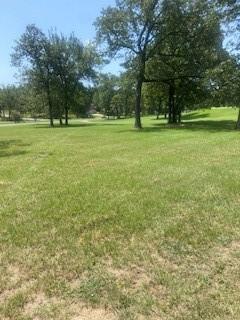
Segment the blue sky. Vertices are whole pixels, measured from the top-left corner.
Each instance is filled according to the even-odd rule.
[[[72,31],[84,42],[94,39],[95,33],[95,29],[93,23],[100,13],[102,8],[115,3],[115,0],[0,0],[0,85],[4,84],[13,83],[17,81],[14,75],[17,71],[15,68],[11,67],[10,59],[10,55],[15,42],[25,30],[27,24],[34,23],[45,32],[52,28],[57,28],[57,31],[67,34],[71,33]],[[117,62],[113,62],[104,69],[104,71],[116,73],[120,70]]]

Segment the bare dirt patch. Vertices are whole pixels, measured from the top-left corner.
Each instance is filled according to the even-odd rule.
[[[1,290],[0,291],[0,304],[5,303],[5,302],[16,294],[25,292],[31,289],[34,285],[36,281],[32,279],[30,280],[28,279],[26,274],[22,272],[22,271],[19,267],[14,265],[10,265],[7,269],[6,273],[4,273],[4,277],[6,277],[7,284],[6,287]]]
[[[58,315],[62,314],[63,318],[68,315],[67,319],[76,320],[114,320],[118,319],[109,311],[102,308],[96,308],[88,307],[81,303],[74,303],[69,300],[64,300],[58,299],[54,297],[48,297],[43,293],[39,292],[31,297],[28,302],[24,307],[24,314],[29,317],[35,320],[39,320],[39,312],[44,309],[47,310],[50,306],[57,307]]]
[[[76,314],[73,318],[73,320],[116,320],[117,318],[110,312],[104,309],[100,308],[95,309],[91,308],[83,307],[78,310],[79,306],[75,306],[75,314]]]
[[[148,274],[144,269],[134,265],[134,266],[128,268],[118,269],[111,266],[108,266],[107,270],[110,275],[113,275],[116,280],[122,282],[127,281],[133,289],[137,290],[138,289],[145,285],[148,286],[151,282],[151,278]]]
[[[34,317],[36,312],[38,309],[40,307],[48,303],[49,302],[45,295],[41,293],[38,294],[34,296],[30,298],[32,299],[25,305],[24,309],[24,313],[29,316]]]

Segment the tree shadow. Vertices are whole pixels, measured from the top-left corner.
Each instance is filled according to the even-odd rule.
[[[192,112],[190,113],[184,113],[182,116],[182,120],[185,121],[183,120],[187,121],[200,119],[207,118],[211,117],[210,116],[210,113],[205,113],[201,114],[198,112]],[[151,120],[156,121],[163,120],[167,121],[167,119],[164,115],[160,115],[158,120],[156,117],[151,119]]]
[[[124,123],[105,123],[107,122],[101,123],[95,123],[88,122],[84,123],[71,123],[66,126],[67,125],[62,125],[62,126],[58,124],[55,124],[54,127],[51,127],[47,124],[36,125],[35,128],[38,129],[45,129],[49,128],[56,129],[65,129],[76,128],[93,127],[110,126],[118,126],[127,125]],[[108,121],[107,119],[106,121]]]
[[[183,122],[185,119],[186,121],[200,119],[204,118],[208,118],[210,117],[210,113],[206,113],[202,114],[198,112],[192,112],[188,114],[186,112],[183,116],[182,114],[182,118]]]
[[[235,131],[236,121],[232,120],[200,120],[209,117],[209,114],[200,115],[196,112],[188,115],[185,115],[181,124],[176,124],[176,125],[164,123],[156,123],[156,122],[149,126],[145,127],[141,130],[130,129],[126,130],[123,129],[118,131],[119,133],[126,132],[137,132],[141,133],[148,132],[156,132],[166,130],[182,130],[199,131],[218,132],[222,131],[223,132]],[[73,128],[101,127],[106,127],[110,126],[114,127],[123,126],[129,126],[129,123],[117,123],[109,122],[109,124],[107,119],[106,121],[93,123],[89,122],[83,123],[70,123],[68,126],[56,124],[52,129],[65,129],[65,130]],[[50,128],[48,124],[39,124],[34,127],[37,129],[45,129]],[[159,121],[163,121],[160,118]],[[193,118],[193,121],[189,120]]]
[[[125,131],[132,132],[141,133],[154,132],[158,132],[170,130],[187,130],[195,132],[203,131],[208,132],[214,133],[221,132],[234,132],[235,130],[236,122],[232,120],[200,120],[196,121],[189,121],[183,122],[180,124],[172,125],[174,124],[160,123],[154,123],[153,125],[144,127],[140,130],[137,130],[133,128],[129,130],[125,130],[117,131],[120,133],[127,132]]]
[[[173,130],[184,130],[197,131],[216,132],[227,132],[234,131],[235,129],[236,122],[232,120],[201,120],[197,121],[191,121],[183,122],[180,124],[173,125],[167,124],[155,124],[151,127],[147,127],[143,129],[143,132],[153,132],[170,129]]]
[[[0,158],[2,157],[6,157],[22,155],[27,153],[26,150],[24,150],[20,149],[20,148],[29,146],[30,144],[21,143],[23,142],[20,140],[3,140],[5,141],[0,141]],[[10,149],[13,147],[14,147],[14,149]]]

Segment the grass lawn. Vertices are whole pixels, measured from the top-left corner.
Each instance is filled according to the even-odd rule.
[[[185,114],[183,126],[171,127],[151,117],[142,119],[145,129],[139,132],[132,129],[133,119],[114,121],[101,120],[77,121],[67,128],[48,128],[46,124],[7,126],[0,127],[0,302],[0,319],[17,320],[113,320],[117,319],[206,320],[238,320],[240,315],[240,132],[233,130],[238,110],[230,109],[217,109]]]

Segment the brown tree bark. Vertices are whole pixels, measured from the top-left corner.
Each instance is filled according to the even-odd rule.
[[[65,107],[65,125],[68,126],[68,107]]]
[[[53,107],[51,97],[49,85],[47,85],[47,97],[49,110],[50,126],[52,127],[54,126],[53,113]]]
[[[142,129],[141,118],[141,103],[142,89],[143,79],[140,77],[137,81],[136,93],[136,97],[135,114],[135,126],[133,126],[137,129]]]

